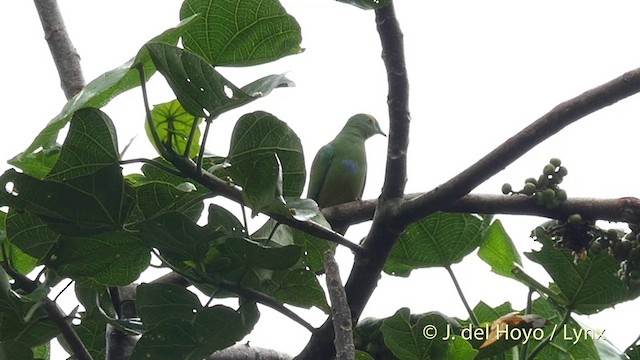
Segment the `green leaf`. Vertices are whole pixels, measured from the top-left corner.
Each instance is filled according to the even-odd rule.
[[[87,313],[82,313],[82,316],[80,324],[74,325],[74,329],[94,360],[105,360],[106,350],[106,332],[107,320],[100,312],[95,309]]]
[[[542,235],[545,231],[535,231],[542,236],[537,236],[536,240],[543,245],[541,250],[524,253],[529,259],[543,266],[554,281],[563,296],[567,298],[572,309],[582,314],[588,315],[613,306],[618,303],[636,298],[640,294],[640,290],[628,290],[616,274],[620,265],[609,253],[603,252],[597,255],[591,254],[588,259],[582,260],[577,264],[573,263],[575,258],[571,251],[566,249],[558,249],[554,247],[553,242],[548,236]]]
[[[302,248],[296,245],[292,245],[283,247],[266,247],[256,242],[241,238],[236,238],[227,240],[221,250],[225,255],[229,256],[232,260],[234,267],[258,268],[274,270],[285,270],[296,264],[302,254]]]
[[[31,256],[41,263],[45,258],[49,252],[58,241],[61,236],[50,228],[44,220],[28,211],[18,211],[11,209],[6,220],[8,239],[10,243],[14,245],[25,253]]]
[[[204,205],[202,202],[202,194],[197,191],[185,191],[170,183],[155,181],[150,181],[134,188],[135,194],[136,205],[129,221],[141,221],[153,218],[168,212],[177,212],[182,213],[192,219],[200,219]]]
[[[331,249],[335,249],[335,244],[323,239],[285,225],[280,224],[273,233],[273,230],[277,223],[274,219],[269,219],[266,223],[251,236],[254,240],[266,240],[270,238],[271,243],[283,246],[294,244],[301,246],[304,250],[300,265],[301,268],[307,268],[313,272],[317,272],[324,269],[324,252]],[[327,228],[331,228],[329,224],[319,211],[318,214],[310,220]]]
[[[42,307],[36,308],[29,319],[25,321],[25,315],[30,311],[34,304],[29,303],[21,303],[21,308],[11,311],[2,313],[0,324],[0,342],[11,341],[15,341],[20,342],[31,348],[47,343],[59,333],[59,330],[52,321],[48,320],[48,316]]]
[[[358,350],[356,350],[355,355],[355,359],[358,360],[376,360],[372,357],[366,352]]]
[[[181,213],[170,212],[139,224],[140,236],[147,244],[150,248],[157,248],[166,260],[177,266],[185,262],[192,262],[196,264],[200,264],[204,261],[211,243],[222,234],[206,227],[201,227]]]
[[[495,220],[489,227],[485,236],[485,240],[481,244],[477,255],[484,261],[492,267],[492,271],[498,274],[506,277],[515,278],[512,272],[516,265],[522,265],[521,259],[518,251],[513,242],[507,233],[499,220]]]
[[[75,112],[72,117],[68,134],[62,146],[58,160],[50,173],[46,176],[45,180],[62,182],[90,175],[102,169],[118,163],[119,159],[116,130],[111,120],[106,114],[99,110],[91,108],[84,108]]]
[[[104,233],[90,236],[63,237],[46,264],[62,276],[75,279],[88,278],[98,284],[105,286],[121,286],[126,285],[136,280],[149,265],[150,257],[149,249],[143,242],[130,232],[120,231]]]
[[[42,144],[42,149],[38,151],[30,153],[24,153],[10,160],[9,163],[23,170],[23,172],[39,179],[44,178],[51,171],[58,159],[61,149],[61,145],[53,141],[50,143]]]
[[[25,172],[33,167],[33,152],[39,148],[50,149],[54,144],[60,130],[67,124],[74,112],[87,107],[100,108],[108,103],[111,99],[124,92],[140,85],[139,73],[136,67],[140,63],[144,69],[146,79],[150,78],[155,73],[155,68],[144,45],[135,57],[124,64],[99,76],[88,84],[76,95],[68,101],[60,113],[43,129],[26,150],[9,161],[12,165],[22,168]],[[188,26],[193,22],[195,16],[183,19],[176,27],[168,29],[161,34],[153,38],[150,42],[162,42],[175,44]],[[41,168],[29,175],[36,177],[44,173],[45,169]]]
[[[152,122],[154,128],[163,144],[155,144],[149,127],[149,123],[145,120],[145,129],[149,139],[159,153],[158,146],[165,146],[168,144],[179,154],[185,154],[187,144],[193,127],[195,126],[195,130],[191,145],[188,154],[189,158],[193,158],[198,154],[200,147],[200,138],[201,134],[198,126],[201,122],[202,118],[191,115],[184,109],[178,100],[174,100],[169,102],[155,105],[151,111]]]
[[[235,182],[243,187],[242,195],[246,205],[252,209],[252,216],[256,216],[260,212],[273,207],[277,204],[284,206],[284,199],[282,196],[282,167],[277,155],[273,153],[267,154],[260,154],[235,160],[228,171],[234,182]]]
[[[193,315],[193,319],[189,321],[178,319],[171,321],[165,321],[145,333],[135,347],[131,360],[144,360],[148,359],[167,360],[181,359],[190,360],[199,360],[208,356],[215,351],[226,348],[243,338],[251,329],[244,326],[240,314],[232,309],[224,306],[220,305],[201,309]]]
[[[180,103],[188,113],[198,117],[215,119],[219,115],[224,112],[243,105],[254,99],[226,79],[202,58],[192,52],[162,43],[150,43],[147,47],[158,70],[164,76],[176,95]]]
[[[7,214],[0,210],[0,245],[6,253],[8,259],[7,259],[12,268],[23,274],[27,274],[33,270],[38,263],[38,259],[28,255],[8,240],[6,229],[6,224]],[[5,261],[3,253],[0,251],[0,261]]]
[[[226,209],[216,204],[210,204],[208,210],[208,220],[207,227],[215,230],[220,229],[229,235],[244,236],[245,230],[242,224],[235,215],[234,215]]]
[[[308,270],[298,269],[275,271],[271,277],[262,286],[265,293],[284,303],[308,309],[315,306],[328,314],[330,312],[330,308],[326,300],[325,294],[315,274]]]
[[[455,214],[435,213],[408,226],[393,249],[384,269],[386,273],[397,276],[407,277],[412,270],[420,268],[437,267],[442,267],[457,263],[479,246],[489,225],[487,220],[471,214]]]
[[[567,324],[560,326],[563,315],[559,314],[556,306],[545,298],[539,298],[533,301],[531,312],[539,315],[551,321],[551,323],[544,328],[544,336],[540,336],[532,337],[528,344],[530,351],[536,347],[539,343],[538,339],[545,338],[551,336],[553,341],[542,349],[536,358],[543,359],[599,359],[598,352],[594,342],[594,328],[591,335],[587,334],[583,328],[573,319],[569,319]],[[582,334],[577,337],[576,334]],[[603,341],[601,339],[595,341]]]
[[[276,60],[287,55],[297,54],[301,52],[300,44],[302,39],[300,27],[294,18],[285,11],[278,0],[227,0],[223,1],[207,0],[188,0],[183,3],[180,13],[181,19],[200,14],[194,27],[188,29],[182,38],[185,48],[197,53],[213,65],[236,66],[243,66],[260,64]]]
[[[396,312],[393,316],[385,320],[381,328],[385,343],[397,358],[401,360],[430,359],[441,359],[446,358],[449,348],[447,342],[438,337],[434,339],[427,339],[423,334],[423,329],[428,326],[433,326],[437,330],[437,334],[447,334],[448,324],[447,320],[441,316],[432,313],[419,318],[415,323],[411,321],[409,308],[402,308]]]
[[[11,169],[7,170],[0,178],[0,184],[3,188],[12,187],[11,192],[0,191],[0,203],[22,211],[29,211],[41,217],[58,232],[73,233],[81,233],[101,231],[120,228],[126,218],[131,207],[131,200],[125,193],[121,168],[117,163],[97,171],[93,174],[68,180],[64,182],[45,180],[39,180]]]
[[[142,284],[137,288],[136,299],[136,308],[138,309],[139,315],[147,329],[152,329],[164,322],[181,321],[191,321],[197,311],[201,310],[202,306],[196,295],[192,292],[180,286],[171,284]]]
[[[285,123],[269,113],[259,111],[244,115],[238,120],[232,134],[230,146],[229,161],[235,169],[233,174],[240,173],[243,177],[233,180],[245,188],[251,174],[261,170],[253,167],[252,159],[258,159],[264,155],[276,153],[282,168],[282,196],[287,197],[300,197],[305,184],[306,174],[302,145],[299,138],[291,128]]]
[[[13,360],[33,360],[34,356],[32,350],[26,345],[20,342],[14,341],[8,342],[0,342],[0,359]]]
[[[337,0],[337,1],[349,4],[365,10],[378,9],[382,8],[388,5],[389,1],[390,0]]]

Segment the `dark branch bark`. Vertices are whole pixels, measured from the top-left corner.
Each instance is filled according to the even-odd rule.
[[[48,44],[61,81],[61,86],[68,100],[85,87],[85,83],[80,64],[80,57],[72,43],[66,29],[56,0],[34,0],[40,19],[45,34],[45,38]]]
[[[469,194],[436,210],[444,212],[457,213],[502,214],[539,216],[561,220],[565,220],[569,215],[578,213],[587,219],[595,219],[616,222],[640,223],[640,199],[633,197],[627,197],[615,199],[575,198],[570,198],[557,208],[551,209],[535,205],[532,200],[525,196],[517,196],[478,194]],[[323,209],[324,216],[330,221],[340,226],[348,223],[350,225],[372,220],[378,202],[377,198],[363,201],[356,201]],[[407,194],[404,199],[408,200],[424,194]]]
[[[196,164],[194,162],[175,153],[169,153],[167,159],[179,170],[186,176],[198,182],[217,195],[221,195],[229,199],[242,204],[242,195],[241,191],[220,179],[206,172],[198,171]],[[276,213],[264,213],[278,222],[318,237],[346,247],[355,253],[361,253],[362,249],[359,245],[349,241],[341,235],[316,223],[309,221],[301,221]]]
[[[399,222],[397,211],[404,201],[403,197],[406,180],[406,159],[409,136],[408,78],[404,60],[403,35],[395,15],[393,0],[387,6],[376,11],[376,23],[382,46],[382,55],[386,70],[389,85],[388,94],[388,102],[390,123],[388,152],[385,179],[381,196],[377,206],[372,226],[367,237],[362,245],[364,253],[355,254],[355,261],[345,289],[352,316],[352,322],[356,323],[375,288],[385,261],[406,224]],[[314,335],[298,358],[303,359],[330,359],[336,354],[332,345],[334,334],[332,319],[330,317]]]
[[[501,145],[461,173],[435,189],[403,204],[399,214],[405,224],[409,224],[466,195],[476,187],[503,169],[538,144],[560,131],[565,127],[589,114],[615,103],[640,91],[640,69],[635,69],[619,77],[556,106],[552,110]]]
[[[346,294],[340,277],[339,268],[332,250],[327,250],[324,255],[324,259],[326,275],[326,282],[331,303],[333,321],[335,336],[334,345],[336,352],[336,360],[351,360],[355,359],[355,348],[353,334],[353,327],[349,305],[346,298]]]

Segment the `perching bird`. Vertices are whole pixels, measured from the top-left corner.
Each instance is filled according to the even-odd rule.
[[[386,136],[373,116],[365,114],[357,114],[350,118],[335,139],[320,149],[316,155],[312,164],[310,175],[310,180],[307,197],[315,200],[320,208],[328,207],[356,200],[361,199],[365,185],[367,172],[365,141],[374,135],[379,134]],[[344,234],[349,226],[342,228],[333,228],[336,232]]]

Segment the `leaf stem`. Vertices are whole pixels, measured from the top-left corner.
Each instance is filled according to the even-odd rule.
[[[462,301],[465,308],[469,315],[471,321],[474,326],[479,327],[479,322],[476,316],[471,308],[468,303],[463,293],[460,285],[450,265],[446,265],[445,268],[448,272],[454,284],[459,296]]]
[[[197,160],[196,169],[197,173],[201,174],[202,172],[202,164],[203,164],[205,148],[208,135],[213,118],[209,117],[208,117],[205,122],[206,122],[200,149],[199,148],[199,152]]]
[[[533,360],[543,349],[546,346],[553,340],[553,334],[548,337],[542,340],[534,349],[529,355],[526,359],[529,360],[529,359]],[[561,322],[558,326],[554,326],[554,328],[561,328],[566,325],[566,324],[570,318],[572,311],[570,307],[567,307],[564,314],[563,318]]]
[[[193,145],[193,143],[195,136],[196,131],[198,127],[198,117],[194,116],[194,120],[191,128],[183,156],[183,157],[188,158],[189,158],[191,148]]]

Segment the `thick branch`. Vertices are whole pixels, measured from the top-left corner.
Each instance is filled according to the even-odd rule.
[[[569,215],[579,213],[585,218],[617,222],[640,223],[640,199],[633,197],[627,197],[615,199],[575,198],[570,198],[557,208],[549,209],[543,206],[535,205],[531,199],[525,196],[492,195],[484,194],[469,194],[449,204],[435,210],[444,212],[457,213],[502,214],[539,216],[561,220],[565,220]],[[356,201],[323,209],[323,215],[331,222],[337,226],[350,225],[372,220],[378,202],[377,198],[363,201]],[[410,194],[405,196],[406,201],[424,194]]]
[[[519,158],[535,146],[558,132],[565,127],[585,116],[632,95],[640,91],[640,69],[635,69],[617,78],[558,105],[542,117],[511,138],[461,173],[435,189],[403,204],[400,210],[400,216],[405,224],[413,222],[460,198]]]
[[[369,233],[362,246],[366,252],[356,254],[353,268],[345,286],[346,293],[352,316],[352,322],[356,323],[375,288],[385,262],[395,242],[404,228],[404,224],[398,221],[397,212],[400,206],[404,201],[403,197],[406,179],[406,159],[409,135],[408,80],[404,59],[403,36],[395,15],[393,1],[389,0],[387,7],[376,10],[376,23],[382,46],[382,55],[386,70],[389,85],[388,94],[388,102],[390,123],[389,140],[385,178],[382,192]],[[334,336],[333,323],[330,317],[314,335],[298,358],[305,359],[329,359],[335,355],[335,349],[331,346]]]
[[[66,29],[56,0],[34,0],[35,5],[41,21],[45,35],[45,38],[48,44],[61,81],[61,86],[68,100],[84,88],[85,83],[80,64],[80,57],[72,43]]]

